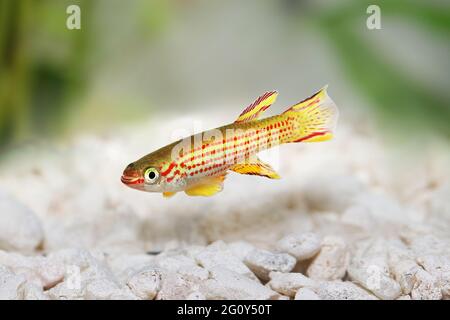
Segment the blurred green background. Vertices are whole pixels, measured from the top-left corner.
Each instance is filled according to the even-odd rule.
[[[245,101],[249,102],[265,90],[279,89],[281,106],[296,102],[326,84],[330,84],[330,93],[341,108],[341,118],[376,119],[381,130],[415,138],[431,134],[448,140],[450,136],[450,8],[448,1],[398,0],[381,1],[343,0],[328,1],[286,0],[215,1],[211,0],[33,0],[0,0],[0,149],[39,139],[52,139],[75,135],[80,132],[112,129],[116,126],[133,123],[169,111],[187,114],[192,110],[214,110],[228,101]],[[75,3],[81,7],[81,30],[67,30],[66,25],[66,7]],[[366,26],[367,8],[372,3],[381,7],[381,30],[369,30]],[[230,122],[241,110],[242,106],[230,107]]]

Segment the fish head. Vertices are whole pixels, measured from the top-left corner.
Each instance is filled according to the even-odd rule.
[[[139,160],[131,163],[124,169],[121,179],[122,183],[134,189],[150,192],[164,192],[163,186],[162,179],[160,172],[161,168],[157,163],[153,163],[145,162]]]
[[[129,164],[124,170],[121,179],[122,183],[134,189],[149,192],[164,192],[179,191],[183,186],[184,182],[179,179],[171,179],[166,175],[169,164],[172,163],[170,156],[171,156],[169,147],[164,149],[158,150],[136,161]]]

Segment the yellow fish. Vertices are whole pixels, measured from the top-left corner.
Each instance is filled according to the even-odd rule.
[[[258,119],[275,101],[278,94],[276,91],[267,92],[246,108],[233,123],[197,134],[175,142],[153,152],[130,164],[126,167],[121,178],[123,183],[132,188],[149,192],[160,192],[166,197],[170,197],[176,193],[182,191],[191,196],[212,196],[223,189],[223,182],[228,171],[233,171],[237,173],[262,176],[273,179],[280,178],[271,166],[259,160],[257,156],[258,152],[280,144],[296,142],[317,142],[331,139],[337,122],[338,114],[337,106],[328,95],[325,87],[310,97],[292,106],[281,114],[263,119]]]

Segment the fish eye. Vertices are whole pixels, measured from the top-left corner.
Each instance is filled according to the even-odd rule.
[[[154,168],[147,168],[145,171],[144,176],[145,182],[149,184],[153,184],[158,180],[159,176],[159,172]]]

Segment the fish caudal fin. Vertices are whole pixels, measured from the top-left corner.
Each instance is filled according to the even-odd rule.
[[[317,142],[330,140],[333,136],[333,132],[337,123],[338,115],[338,111],[337,107],[331,98],[327,95],[327,87],[324,87],[314,95],[296,104],[283,113],[286,116],[294,118],[295,120],[294,128],[295,134],[290,142]]]

